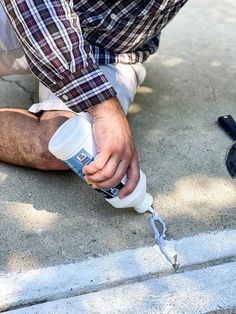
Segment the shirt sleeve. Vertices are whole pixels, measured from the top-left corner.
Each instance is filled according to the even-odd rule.
[[[71,109],[78,112],[85,110],[95,105],[116,95],[116,92],[96,63],[92,52],[92,48],[88,42],[84,40],[79,22],[79,18],[72,8],[73,1],[59,0],[0,0],[8,16],[25,52],[27,60],[33,74]]]

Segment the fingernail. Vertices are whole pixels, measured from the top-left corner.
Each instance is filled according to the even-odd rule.
[[[89,186],[92,186],[93,184],[94,183],[88,180],[88,179],[84,177],[86,182]]]
[[[121,199],[125,198],[125,195],[121,194],[120,194],[117,196]]]
[[[85,175],[84,178],[86,182],[88,182],[92,184],[92,181],[87,177],[89,176]]]

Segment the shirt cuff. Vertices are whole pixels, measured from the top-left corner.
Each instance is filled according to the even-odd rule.
[[[86,67],[76,72],[71,74],[52,86],[50,86],[51,91],[65,103],[72,110],[77,112],[84,111],[93,106],[115,96],[117,93],[98,66],[93,64]]]

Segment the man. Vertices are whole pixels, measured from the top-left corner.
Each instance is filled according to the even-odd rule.
[[[93,183],[94,187],[108,188],[118,183],[126,173],[128,178],[127,185],[119,192],[119,197],[125,197],[133,191],[139,181],[139,163],[129,124],[126,118],[129,104],[132,102],[137,86],[141,84],[145,76],[144,61],[158,49],[160,33],[163,28],[188,0],[118,0],[114,1],[102,0],[77,0],[73,1],[63,0],[11,0],[0,0],[2,5],[0,13],[0,75],[26,72],[30,69],[40,82],[39,94],[40,102],[30,107],[28,111],[21,109],[0,109],[0,160],[12,164],[46,170],[66,170],[67,166],[49,153],[48,143],[52,135],[61,124],[77,112],[88,111],[93,117],[93,130],[97,147],[97,155],[93,163],[83,168],[87,180]],[[16,38],[11,27],[16,32]]]

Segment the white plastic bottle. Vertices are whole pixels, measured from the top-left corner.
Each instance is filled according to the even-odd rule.
[[[70,168],[84,180],[84,175],[82,171],[82,168],[93,160],[96,154],[96,147],[92,132],[92,116],[88,113],[80,113],[66,121],[53,135],[49,143],[49,151],[59,159],[63,160]],[[117,208],[133,207],[138,213],[143,213],[147,211],[151,212],[150,223],[154,232],[155,242],[159,246],[162,253],[175,269],[179,267],[177,260],[177,253],[168,247],[166,245],[166,227],[164,221],[159,216],[154,208],[152,208],[153,200],[152,196],[146,192],[146,175],[140,170],[140,179],[134,191],[125,198],[121,199],[117,196],[119,191],[125,184],[127,180],[125,176],[118,185],[106,190],[96,189],[99,193],[103,195],[110,204]]]
[[[53,135],[49,143],[49,151],[59,159],[63,161],[77,174],[84,180],[84,175],[82,171],[83,167],[93,161],[96,154],[96,147],[93,136],[91,120],[92,118],[90,114],[86,113],[81,113],[67,120]],[[146,175],[140,170],[140,179],[134,191],[126,197],[121,200],[118,196],[118,192],[126,184],[126,178],[125,176],[118,185],[106,190],[96,189],[99,193],[103,195],[110,204],[117,208],[133,207],[137,212],[142,213],[147,211],[151,211],[153,200],[152,196],[146,192]]]

